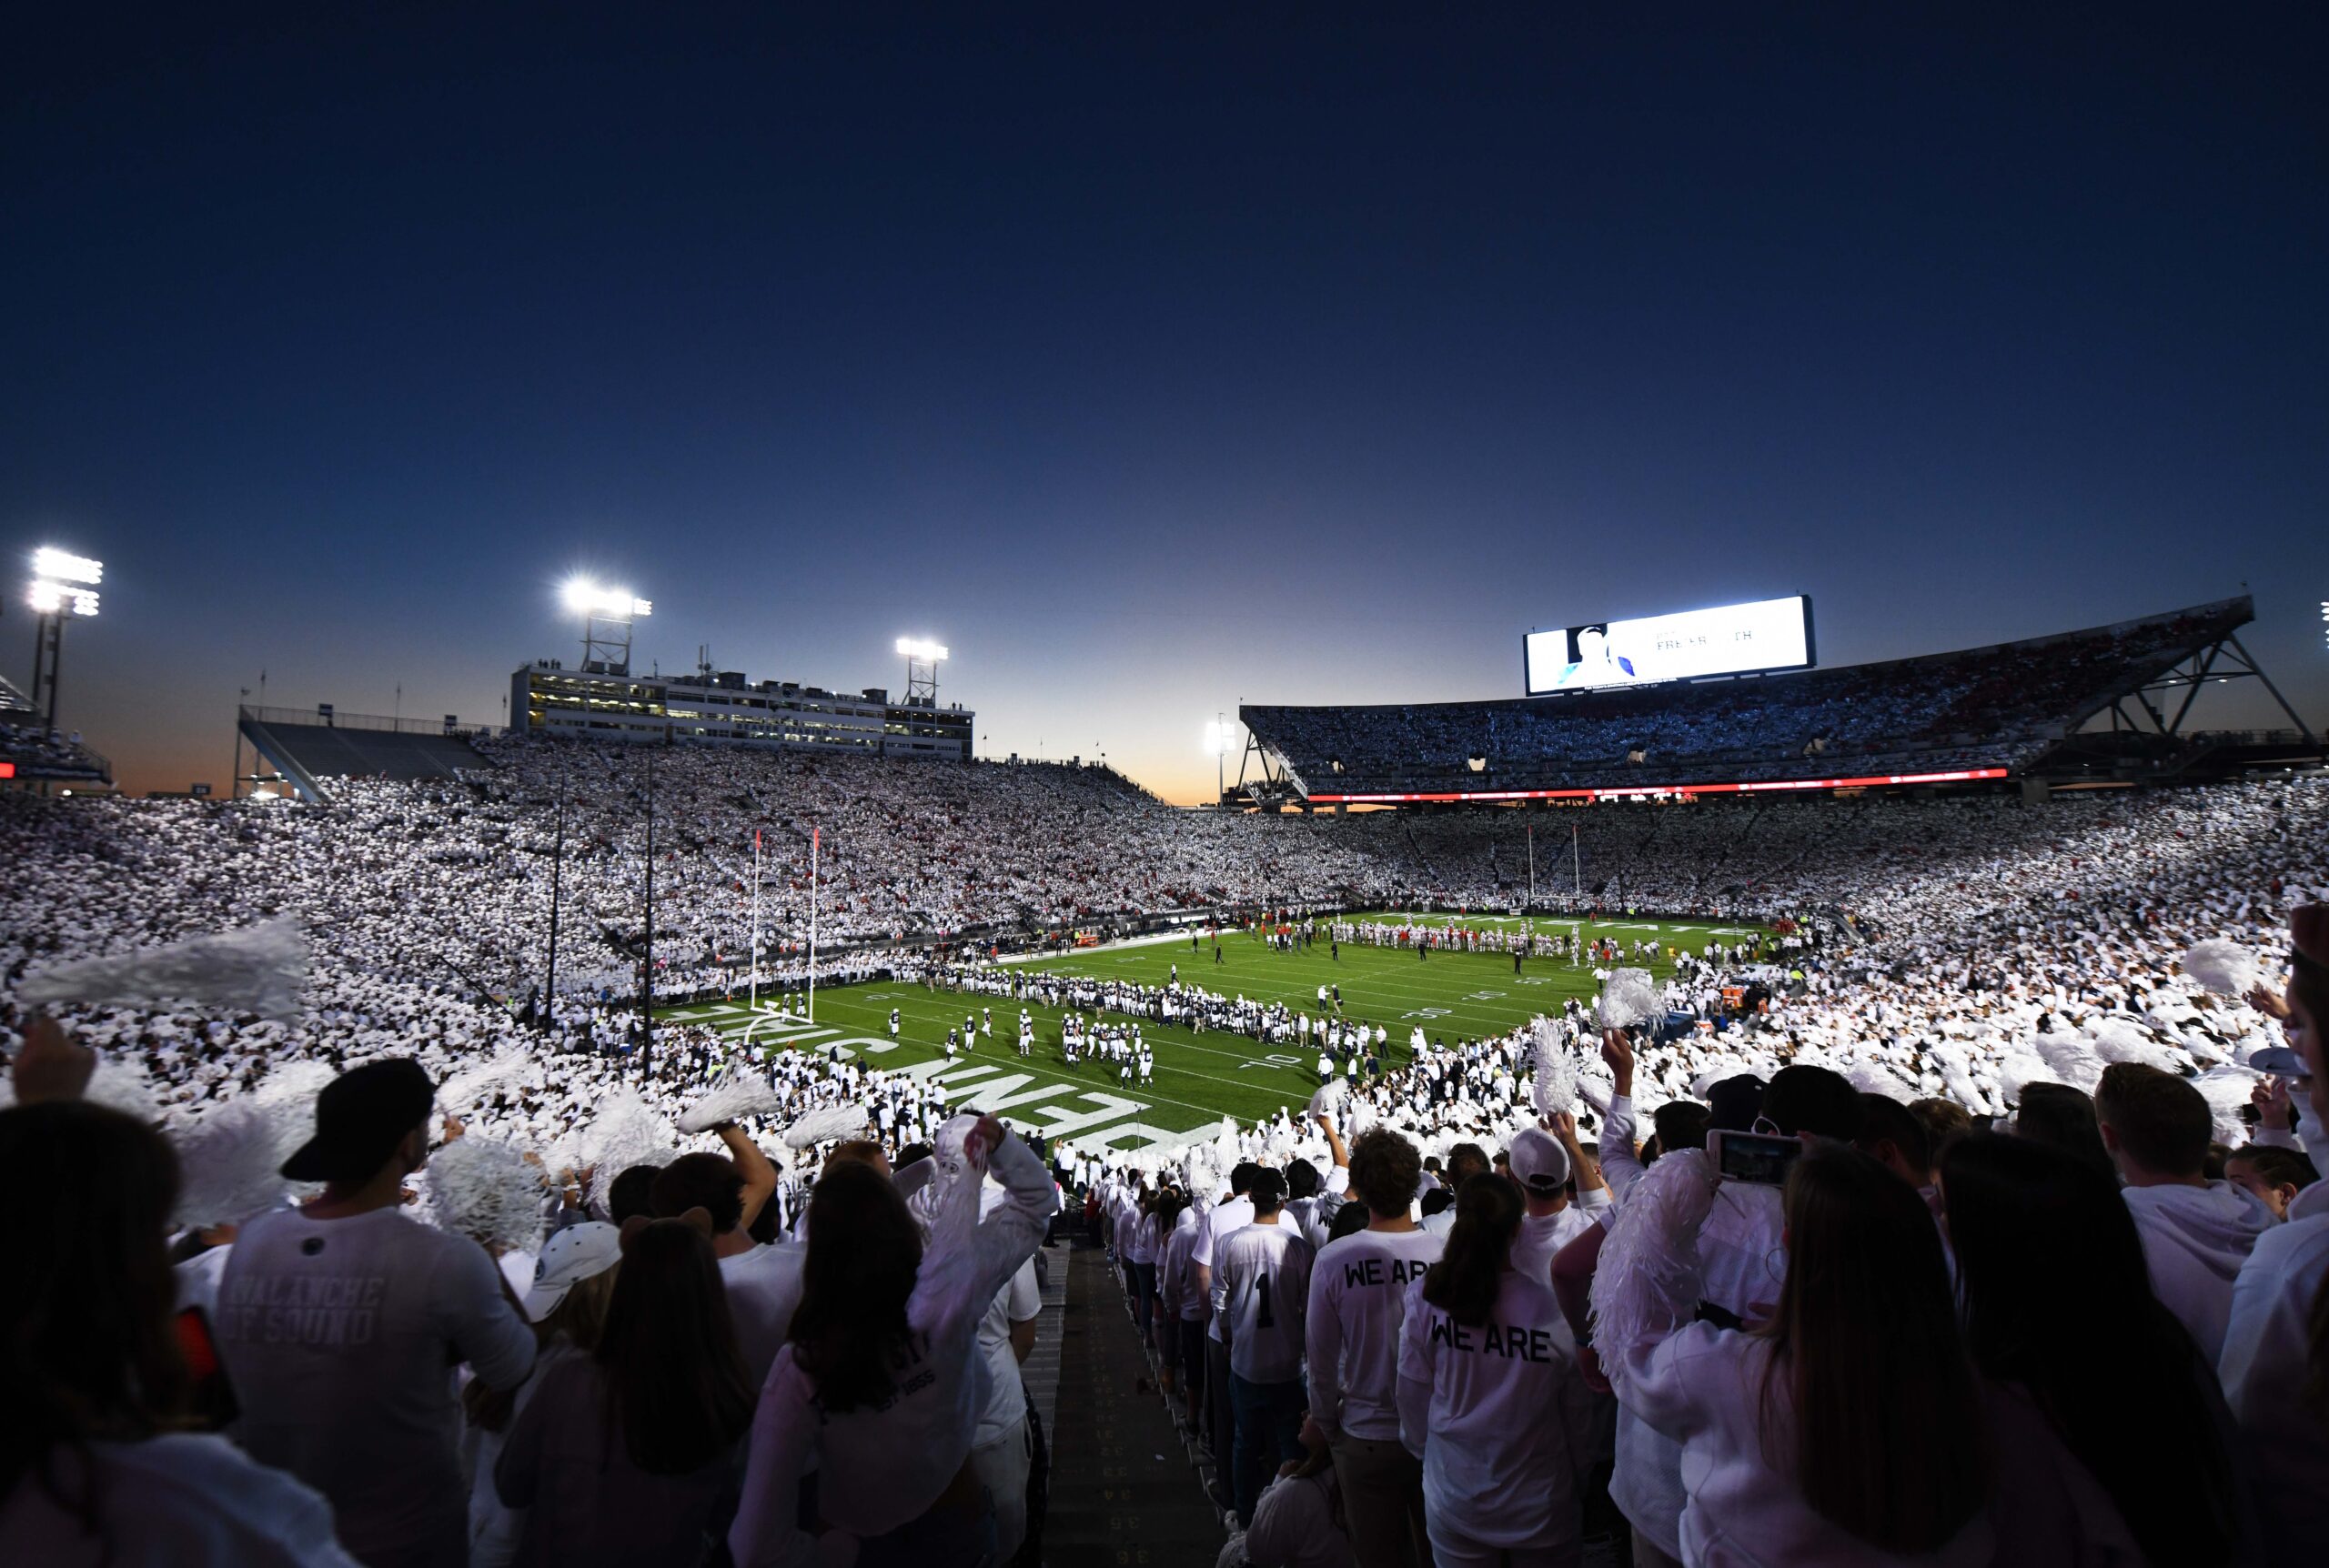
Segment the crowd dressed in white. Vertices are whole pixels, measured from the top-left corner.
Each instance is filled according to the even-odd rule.
[[[696,1562],[717,1541],[744,1562],[1003,1563],[1023,1549],[1026,1425],[1014,1365],[1054,1182],[1000,1125],[959,1117],[919,1079],[801,1054],[741,1063],[708,1030],[632,1028],[650,789],[640,754],[517,743],[460,784],[338,783],[335,806],[0,799],[0,1025],[25,1105],[0,1113],[0,1166],[23,1183],[85,1171],[8,1283],[10,1407],[0,1539],[44,1562]],[[1386,1541],[1447,1561],[1567,1562],[1597,1484],[1630,1523],[1635,1549],[1690,1561],[1991,1561],[2112,1514],[2132,1539],[2083,1561],[2233,1562],[2130,1501],[2162,1481],[2010,1412],[2021,1377],[1986,1361],[1976,1282],[2000,1277],[1956,1231],[1868,1241],[1898,1203],[1841,1157],[1802,1160],[1786,1190],[1640,1175],[1637,1134],[1689,1173],[1691,1113],[1853,1143],[1931,1200],[1957,1152],[2021,1143],[1961,1129],[2056,1127],[2082,1102],[2112,1202],[2195,1366],[2179,1453],[2222,1429],[2223,1542],[2329,1543],[2304,1336],[2329,1242],[2284,1164],[2221,1177],[2183,1171],[2194,1102],[2206,1146],[2319,1147],[2319,1105],[2280,1092],[2263,1051],[2310,1041],[2288,911],[2329,898],[2329,789],[2294,782],[2060,800],[1784,802],[1578,813],[1572,905],[1745,921],[1817,910],[1820,940],[1689,972],[1625,1046],[1578,1009],[1500,1040],[1407,1040],[1406,1060],[1344,1084],[1337,1135],[1291,1113],[1164,1151],[1063,1151],[1124,1231],[1138,1308],[1227,1344],[1220,1366],[1157,1333],[1224,1464],[1229,1509],[1258,1532],[1262,1473],[1284,1462],[1343,1519],[1362,1561]],[[1504,908],[1521,898],[1518,813],[1299,820],[1172,811],[1101,769],[838,762],[679,748],[654,761],[658,989],[726,984],[752,942],[752,827],[761,827],[764,973],[806,944],[808,828],[817,829],[819,933],[857,973],[901,962],[864,945],[1003,926],[1235,905]],[[1869,1446],[1845,1400],[1758,1459],[1741,1454],[1756,1404],[1691,1405],[1693,1384],[1809,1388],[1805,1347],[1837,1336],[1794,1264],[1817,1233],[1890,1322],[1915,1321],[1929,1261],[1971,1302],[1964,1384],[1908,1391],[1895,1412],[1969,1444],[1954,1480],[1912,1507],[1886,1464],[1853,1471],[1845,1497],[1787,1460]],[[1383,1277],[1429,1303],[1328,1349],[1278,1325],[1316,1320],[1323,1270],[1266,1238],[1169,1275],[1178,1233],[1204,1251],[1275,1182],[1320,1258],[1334,1197],[1359,1186],[1371,1234],[1405,1235],[1428,1163],[1456,1201],[1421,1220],[1469,1270],[1430,1297],[1420,1241],[1380,1240]],[[292,1008],[142,1000],[59,1002],[50,1031],[22,992],[46,970],[291,917],[304,925],[310,963]],[[174,1435],[190,1388],[167,1314],[207,1308],[239,1403],[221,1439]],[[1543,1307],[1559,1278],[1512,1261],[1608,1234],[1622,1336]],[[1716,1023],[1689,1004],[1751,960],[1782,971],[1762,1009]],[[554,846],[568,959],[545,1030],[523,1019],[547,950]],[[2001,1515],[2000,1453],[2042,1453],[2064,1491]],[[2181,960],[2203,941],[2250,956],[2255,986],[2208,984]],[[2142,1304],[2092,1282],[2093,1312],[2173,1347]],[[1968,1175],[2061,1188],[2050,1222],[2092,1221],[2068,1174]],[[1396,1475],[1412,1503],[1396,1529],[1357,1527]],[[1290,1025],[1194,992],[1181,1007],[1263,1029]],[[1344,1422],[1356,1360],[1396,1368]],[[1899,1120],[1836,1110],[1917,1105],[1923,1155]],[[1453,1358],[1493,1341],[1502,1383]]]

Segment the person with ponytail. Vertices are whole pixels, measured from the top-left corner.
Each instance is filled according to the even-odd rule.
[[[1565,1380],[1576,1376],[1576,1346],[1547,1280],[1512,1269],[1511,1252],[1525,1211],[1514,1183],[1490,1171],[1467,1178],[1458,1192],[1445,1251],[1409,1288],[1400,1337],[1397,1398],[1401,1440],[1422,1462],[1427,1533],[1437,1568],[1568,1568],[1580,1560],[1582,1523],[1571,1454],[1577,1438],[1564,1424]]]
[[[1793,1162],[1782,1196],[1786,1264],[1772,1317],[1747,1331],[1695,1321],[1701,1291],[1697,1233],[1714,1204],[1715,1171],[1705,1151],[1686,1149],[1661,1159],[1638,1181],[1601,1252],[1593,1293],[1596,1349],[1621,1402],[1681,1446],[1686,1499],[1679,1527],[1682,1563],[1850,1563],[1870,1568],[1912,1562],[1938,1568],[1989,1564],[1997,1543],[1988,1514],[1991,1488],[1984,1392],[1959,1332],[1941,1239],[1919,1192],[1873,1159],[1838,1143],[1817,1142]]]
[[[2243,1462],[2254,1483],[2267,1562],[2304,1563],[2329,1560],[2329,1182],[2315,1182],[2290,1202],[2286,1220],[2261,1236],[2236,1280],[2217,1372],[2240,1432]],[[2315,1149],[2329,1122],[2329,907],[2314,903],[2293,911],[2291,975],[2283,1029],[2305,1066]]]
[[[753,1400],[715,1249],[713,1217],[700,1207],[666,1220],[633,1217],[621,1228],[620,1256],[594,1349],[553,1363],[516,1419],[493,1471],[502,1505],[525,1513],[514,1561],[523,1568],[625,1568],[699,1563],[733,1493],[741,1441],[750,1422]]]

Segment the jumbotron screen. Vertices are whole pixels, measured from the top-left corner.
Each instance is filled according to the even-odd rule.
[[[1645,618],[1587,624],[1527,634],[1523,641],[1527,695],[1650,683],[1713,675],[1805,668],[1814,663],[1810,600],[1803,595]]]

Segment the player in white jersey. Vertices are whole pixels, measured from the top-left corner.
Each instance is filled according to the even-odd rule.
[[[1299,1434],[1306,1404],[1301,1372],[1313,1250],[1283,1218],[1284,1182],[1278,1172],[1262,1168],[1251,1182],[1253,1221],[1215,1246],[1211,1295],[1228,1355],[1235,1430],[1230,1477],[1235,1511],[1240,1520],[1250,1520],[1259,1493],[1282,1462],[1301,1457]]]
[[[1581,1445],[1568,1425],[1565,1382],[1578,1376],[1573,1342],[1548,1282],[1528,1278],[1509,1268],[1509,1253],[1524,1213],[1515,1183],[1492,1172],[1468,1179],[1458,1191],[1456,1217],[1442,1260],[1409,1286],[1401,1332],[1397,1401],[1402,1441],[1421,1460],[1427,1528],[1435,1563],[1448,1568],[1546,1568],[1575,1562],[1582,1532],[1575,1460]]]
[[[1429,1559],[1419,1462],[1400,1442],[1396,1392],[1399,1340],[1408,1287],[1442,1251],[1444,1241],[1408,1218],[1421,1179],[1420,1157],[1413,1144],[1386,1128],[1361,1134],[1348,1154],[1350,1191],[1369,1211],[1366,1229],[1321,1247],[1314,1262],[1306,1318],[1309,1402],[1313,1417],[1327,1435],[1359,1568],[1410,1568]]]

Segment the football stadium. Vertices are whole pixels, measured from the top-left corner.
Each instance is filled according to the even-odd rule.
[[[2329,539],[2320,521],[2329,8],[1629,7],[616,6],[32,7],[8,32],[9,397],[0,426],[0,1180],[15,1221],[0,1285],[0,1568],[2321,1568],[2329,1545]]]

